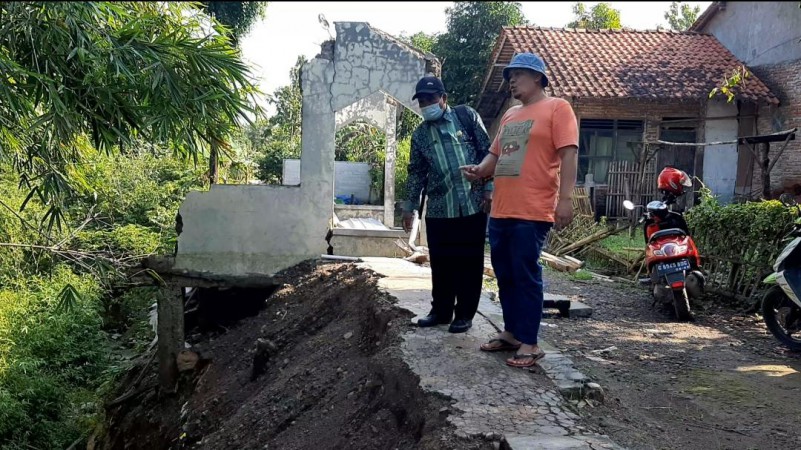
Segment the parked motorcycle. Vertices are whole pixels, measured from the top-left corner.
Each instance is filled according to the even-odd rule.
[[[685,193],[686,188],[692,188],[692,182],[686,173],[678,169],[668,166],[659,175],[657,180],[659,192],[663,195],[662,201],[652,201],[646,205],[640,223],[644,223],[644,232],[646,248],[646,266],[649,277],[643,281],[652,286],[654,303],[659,302],[666,306],[672,306],[678,320],[692,320],[692,315],[689,300],[703,297],[705,278],[701,270],[701,258],[682,213],[673,210],[678,198]],[[632,211],[644,207],[635,205],[627,199],[624,203],[625,208]]]
[[[801,217],[795,221],[793,229],[789,232],[788,237],[792,239],[777,258],[773,267],[774,273],[763,280],[763,284],[772,285],[765,294],[762,301],[762,313],[766,326],[777,339],[789,348],[796,351],[801,351],[801,338],[797,334],[801,329],[801,264]],[[790,194],[784,194],[779,198],[786,207],[796,207],[800,217],[801,208]]]

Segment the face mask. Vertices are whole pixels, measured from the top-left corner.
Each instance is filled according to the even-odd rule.
[[[435,121],[439,119],[444,115],[444,111],[438,103],[421,108],[421,112],[425,121]]]

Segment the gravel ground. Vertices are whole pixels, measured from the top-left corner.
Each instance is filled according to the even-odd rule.
[[[546,292],[569,296],[593,307],[592,319],[564,319],[555,317],[544,320],[543,338],[572,357],[579,368],[605,388],[606,398],[601,405],[582,405],[580,412],[589,425],[601,427],[615,442],[633,449],[778,449],[801,448],[801,431],[797,426],[801,417],[801,355],[786,350],[769,333],[758,316],[745,314],[711,300],[692,306],[698,316],[693,323],[677,323],[670,312],[651,307],[649,291],[633,284],[597,280],[579,281],[569,275],[546,270]]]

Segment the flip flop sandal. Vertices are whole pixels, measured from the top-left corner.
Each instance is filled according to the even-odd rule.
[[[499,338],[495,338],[480,346],[480,350],[487,352],[509,351],[516,350],[520,348],[521,344],[514,344],[508,341]],[[490,347],[486,347],[486,345],[494,343],[495,342],[499,342],[501,345]]]
[[[517,354],[513,355],[512,359],[507,359],[506,362],[507,365],[512,367],[525,368],[534,366],[537,362],[545,356],[544,352],[537,353]],[[515,363],[519,359],[525,359],[529,358],[533,359],[528,363]]]

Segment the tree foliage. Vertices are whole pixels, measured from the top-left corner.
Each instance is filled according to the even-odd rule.
[[[255,1],[207,1],[202,3],[206,12],[231,30],[230,37],[235,44],[250,31],[252,27],[259,19],[263,18],[267,7],[267,2]]]
[[[419,50],[427,52],[433,52],[438,39],[438,34],[427,34],[423,32],[418,32],[414,34],[410,35],[403,33],[397,37],[403,42]]]
[[[25,198],[7,164],[0,161],[0,338],[0,448],[12,450],[68,448],[78,437],[90,434],[103,416],[103,405],[113,387],[116,375],[130,367],[133,361],[123,361],[117,353],[122,345],[136,352],[146,349],[154,336],[146,320],[148,309],[159,294],[154,288],[141,288],[114,296],[129,280],[118,278],[118,272],[104,270],[109,260],[131,268],[137,266],[140,255],[172,252],[176,236],[174,219],[180,203],[190,189],[203,189],[205,178],[200,170],[187,161],[172,157],[165,151],[142,145],[129,148],[124,155],[92,152],[77,169],[93,191],[80,190],[65,203],[65,221],[71,225],[64,230],[45,233],[34,226],[47,211],[41,203],[31,203],[24,211],[18,211]],[[124,338],[112,339],[111,334],[125,334]],[[54,249],[68,256],[57,258]]]
[[[710,99],[717,95],[725,95],[728,103],[730,103],[734,100],[741,89],[745,88],[747,80],[751,75],[750,71],[745,66],[741,66],[731,71],[730,76],[726,77],[714,88],[710,91],[709,96]]]
[[[597,29],[621,29],[620,11],[615,9],[608,3],[602,2],[595,5],[588,9],[586,5],[582,2],[577,2],[573,7],[574,20],[566,26],[570,28]]]
[[[259,121],[243,129],[243,133],[240,137],[240,142],[251,149],[251,154],[254,154],[257,165],[257,178],[269,184],[282,184],[283,164],[284,159],[300,158],[301,146],[302,98],[301,83],[301,68],[308,60],[302,55],[297,58],[295,65],[290,70],[290,84],[278,88],[269,96],[268,101],[274,106],[276,111],[274,115],[268,119]]]
[[[480,93],[482,82],[493,47],[504,26],[526,25],[526,21],[522,12],[520,2],[455,2],[454,6],[446,9],[447,18],[447,31],[439,36],[432,47],[434,53],[442,63],[442,78],[449,95],[451,105],[462,104],[474,104]]]
[[[671,29],[675,31],[685,31],[689,29],[691,25],[695,22],[700,12],[700,7],[698,6],[693,7],[680,1],[672,1],[668,10],[665,12],[664,17],[668,22]]]
[[[224,139],[238,126],[237,121],[255,112],[246,95],[255,91],[246,66],[218,23],[211,22],[217,32],[207,35],[209,19],[197,10],[199,4],[172,2],[11,2],[0,4],[0,111],[0,159],[11,163],[23,185],[31,191],[28,200],[36,198],[50,206],[44,219],[51,228],[63,221],[64,201],[76,185],[86,184],[73,171],[93,148],[108,152],[128,148],[140,139],[168,145],[174,154],[196,158],[213,143],[225,151],[228,147]]]

